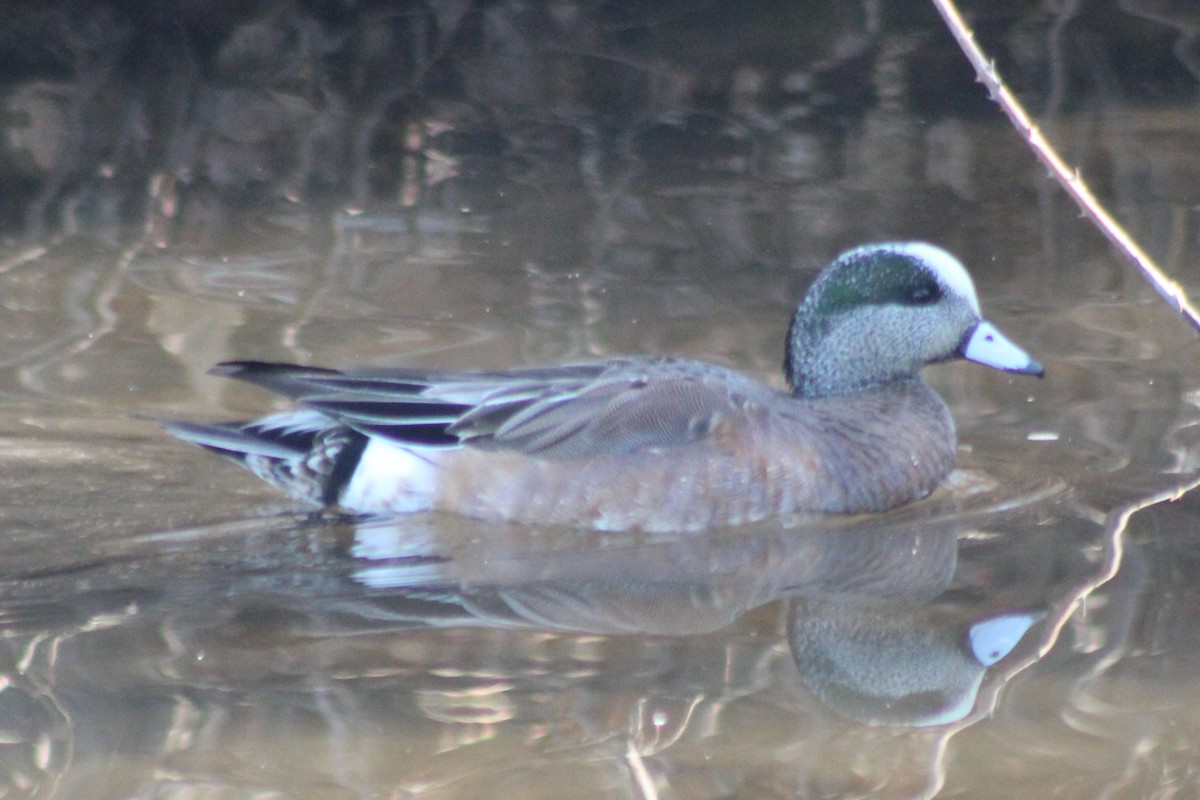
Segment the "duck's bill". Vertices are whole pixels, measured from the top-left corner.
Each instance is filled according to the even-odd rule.
[[[972,361],[1005,371],[1034,375],[1040,377],[1044,375],[1043,366],[1010,340],[988,321],[980,321],[965,338],[961,348],[962,357]]]

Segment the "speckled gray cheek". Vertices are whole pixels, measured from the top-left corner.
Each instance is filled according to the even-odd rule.
[[[928,317],[897,306],[882,306],[859,318],[848,318],[827,341],[836,356],[838,374],[847,382],[842,391],[851,391],[915,374],[925,362],[925,354],[914,344],[929,337],[936,329],[936,322]]]
[[[897,303],[859,306],[851,312],[796,320],[792,332],[792,383],[797,395],[814,397],[845,394],[889,382],[914,378],[925,363],[947,360],[955,355],[963,332],[975,318],[967,304],[947,300],[931,306],[914,306]]]

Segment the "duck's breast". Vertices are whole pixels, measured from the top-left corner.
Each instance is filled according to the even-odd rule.
[[[533,458],[523,452],[467,448],[447,454],[438,471],[436,507],[477,517],[547,525],[572,525],[611,530],[691,530],[800,515],[882,511],[925,496],[943,480],[953,466],[955,444],[953,422],[943,402],[923,383],[843,398],[811,401],[774,393],[732,398],[727,407],[714,415],[706,435],[688,443],[563,459]]]

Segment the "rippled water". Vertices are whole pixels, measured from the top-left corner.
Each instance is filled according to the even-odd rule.
[[[1040,171],[1005,127],[880,115],[854,129],[834,175],[791,182],[750,174],[534,192],[517,180],[485,185],[489,203],[439,201],[404,209],[284,216],[242,238],[132,249],[81,236],[6,245],[0,256],[0,486],[0,796],[84,798],[615,797],[1188,797],[1200,792],[1199,553],[1200,354],[1195,338],[1040,178]],[[881,517],[844,520],[818,530],[761,528],[670,537],[519,528],[431,515],[367,522],[309,515],[234,467],[164,435],[152,417],[225,418],[274,408],[262,393],[205,375],[223,358],[277,359],[316,364],[486,368],[633,353],[687,355],[718,361],[776,381],[788,314],[816,270],[845,245],[898,236],[928,238],[953,248],[975,273],[986,314],[1048,366],[1041,382],[956,363],[926,370],[960,425],[960,469],[929,500]],[[1146,149],[1102,128],[1121,211],[1190,292],[1200,294],[1191,210],[1155,180],[1189,175],[1179,148]],[[1190,136],[1194,113],[1141,112],[1117,126],[1122,135]],[[1090,117],[1058,131],[1070,143],[1095,135]],[[859,157],[883,142],[892,160]]]
[[[762,529],[671,538],[506,528],[426,515],[364,526],[309,517],[225,463],[171,440],[140,415],[222,415],[264,410],[265,397],[203,376],[210,362],[235,355],[333,363],[399,363],[483,367],[623,352],[680,352],[722,360],[765,375],[773,371],[787,314],[807,277],[784,267],[637,278],[613,270],[547,271],[513,257],[497,266],[491,236],[415,244],[405,236],[336,253],[305,252],[285,239],[259,242],[260,253],[227,258],[168,252],[97,272],[113,255],[81,247],[57,249],[3,274],[18,333],[11,338],[3,424],[3,629],[0,751],[8,796],[119,797],[655,796],[931,795],[1011,796],[1061,785],[1069,796],[1141,796],[1147,786],[1191,785],[1195,735],[1194,496],[1121,515],[1194,475],[1197,414],[1193,336],[1102,252],[1066,265],[1010,237],[962,254],[976,265],[988,313],[1048,364],[1041,383],[956,364],[929,370],[959,420],[963,454],[953,481],[928,501],[880,519],[848,521],[832,531]]]

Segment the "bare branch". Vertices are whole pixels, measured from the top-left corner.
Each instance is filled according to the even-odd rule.
[[[1180,285],[1166,275],[1098,201],[1084,182],[1077,169],[1067,165],[1049,143],[1001,78],[993,62],[986,58],[952,0],[932,0],[976,72],[978,79],[988,90],[990,96],[1001,108],[1054,178],[1076,202],[1084,213],[1118,249],[1130,259],[1143,276],[1168,303],[1196,330],[1200,332],[1200,316]]]

